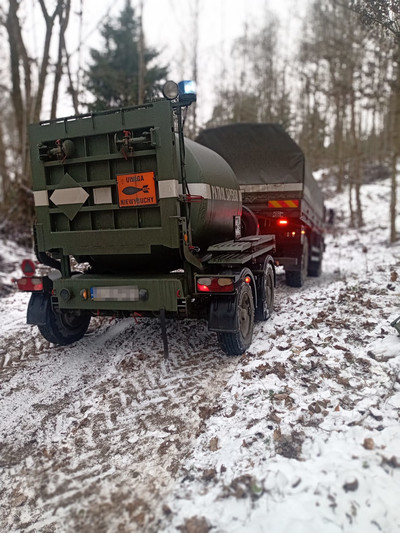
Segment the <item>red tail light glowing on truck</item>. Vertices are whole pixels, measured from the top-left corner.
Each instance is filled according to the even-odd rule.
[[[197,291],[205,293],[220,292],[233,292],[234,288],[233,278],[217,277],[202,277],[197,279]]]

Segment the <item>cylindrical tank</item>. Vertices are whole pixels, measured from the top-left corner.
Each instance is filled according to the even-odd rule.
[[[185,156],[185,164],[189,193],[190,195],[204,198],[193,201],[190,205],[190,220],[192,229],[193,245],[201,247],[205,247],[220,241],[232,239],[234,235],[233,227],[234,215],[241,215],[241,196],[239,184],[233,171],[227,162],[215,152],[186,138],[185,143],[186,158]]]

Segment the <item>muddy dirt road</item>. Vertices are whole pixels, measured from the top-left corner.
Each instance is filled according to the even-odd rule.
[[[163,500],[207,418],[218,409],[218,398],[239,359],[225,357],[215,346],[215,337],[207,332],[205,324],[191,321],[170,322],[171,353],[169,361],[163,361],[162,343],[157,322],[143,319],[136,325],[132,319],[116,322],[102,321],[80,342],[70,347],[52,347],[32,328],[23,325],[23,302],[21,296],[15,296],[14,306],[21,306],[21,323],[12,323],[0,346],[1,388],[0,412],[4,415],[0,423],[2,487],[0,498],[2,531],[157,531],[157,520],[169,512],[163,505]]]

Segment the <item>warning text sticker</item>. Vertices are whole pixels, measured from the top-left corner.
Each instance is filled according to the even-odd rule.
[[[137,173],[117,175],[119,206],[122,207],[137,207],[155,204],[157,203],[155,184],[154,172],[146,172],[142,173]]]

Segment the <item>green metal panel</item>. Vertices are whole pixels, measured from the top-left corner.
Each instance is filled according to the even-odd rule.
[[[157,191],[159,183],[164,180],[179,180],[180,171],[176,156],[173,118],[170,103],[165,100],[142,106],[46,122],[30,126],[30,137],[33,178],[33,189],[37,200],[36,209],[38,244],[39,251],[60,250],[65,255],[79,255],[100,256],[116,256],[120,259],[130,254],[151,254],[154,247],[174,249],[178,258],[179,240],[179,227],[177,221],[180,211],[178,198],[159,198],[156,204],[144,207],[119,207],[116,176],[124,174],[154,172]],[[126,155],[115,142],[115,138],[122,140],[125,130],[132,132],[133,137],[142,138],[143,134],[147,135],[147,141],[133,145],[133,151]],[[54,155],[58,146],[65,141],[70,144],[66,157]],[[98,201],[99,195],[107,195],[106,200]],[[46,154],[53,151],[49,159]],[[71,196],[71,203],[66,203]]]
[[[177,312],[177,304],[178,294],[183,295],[183,276],[175,275],[169,275],[148,277],[116,276],[109,277],[105,276],[93,276],[81,274],[68,279],[59,279],[54,282],[54,286],[55,294],[58,298],[59,307],[63,309],[78,309],[94,311],[99,310],[151,311],[158,311],[163,307],[166,311]],[[88,300],[84,300],[80,294],[82,290],[87,290],[89,294],[92,287],[117,287],[134,286],[148,291],[148,299],[145,301],[94,301],[89,296]],[[71,294],[71,299],[66,302],[59,297],[61,289],[68,289]]]

